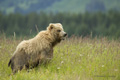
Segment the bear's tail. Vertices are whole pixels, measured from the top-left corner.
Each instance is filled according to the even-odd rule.
[[[11,58],[8,64],[8,68],[11,64]]]

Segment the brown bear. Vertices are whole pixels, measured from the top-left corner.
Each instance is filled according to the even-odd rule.
[[[18,45],[13,55],[8,64],[9,67],[11,64],[11,67],[13,74],[17,72],[18,70],[22,70],[23,68],[27,69],[32,68],[38,66],[38,64],[45,63],[51,60],[53,56],[53,47],[62,40],[64,40],[64,39],[66,36],[67,35],[66,32],[64,32],[62,25],[59,23],[50,23],[46,30],[40,32],[33,38],[28,40],[24,40],[19,44]]]

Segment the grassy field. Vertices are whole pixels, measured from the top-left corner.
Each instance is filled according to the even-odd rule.
[[[28,73],[26,70],[24,70],[22,71],[10,76],[11,72],[11,71],[10,67],[7,66],[8,62],[12,55],[15,50],[16,47],[21,40],[22,42],[22,39],[18,40],[10,39],[6,39],[5,37],[1,37],[0,40],[0,80],[120,80],[120,42],[118,41],[110,40],[110,41],[105,38],[98,39],[96,38],[92,39],[88,38],[74,37],[68,39],[64,41],[63,41],[54,48],[54,57],[51,62],[47,65],[41,65],[33,69],[30,69]]]

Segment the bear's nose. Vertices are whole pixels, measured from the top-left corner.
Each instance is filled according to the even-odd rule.
[[[64,37],[67,36],[67,32],[66,34],[65,32]]]

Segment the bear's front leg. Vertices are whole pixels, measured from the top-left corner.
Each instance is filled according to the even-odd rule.
[[[50,61],[53,57],[53,49],[49,49],[42,51],[40,57],[39,63],[42,64],[40,63],[44,64],[45,62],[45,64],[49,62],[50,62]]]

